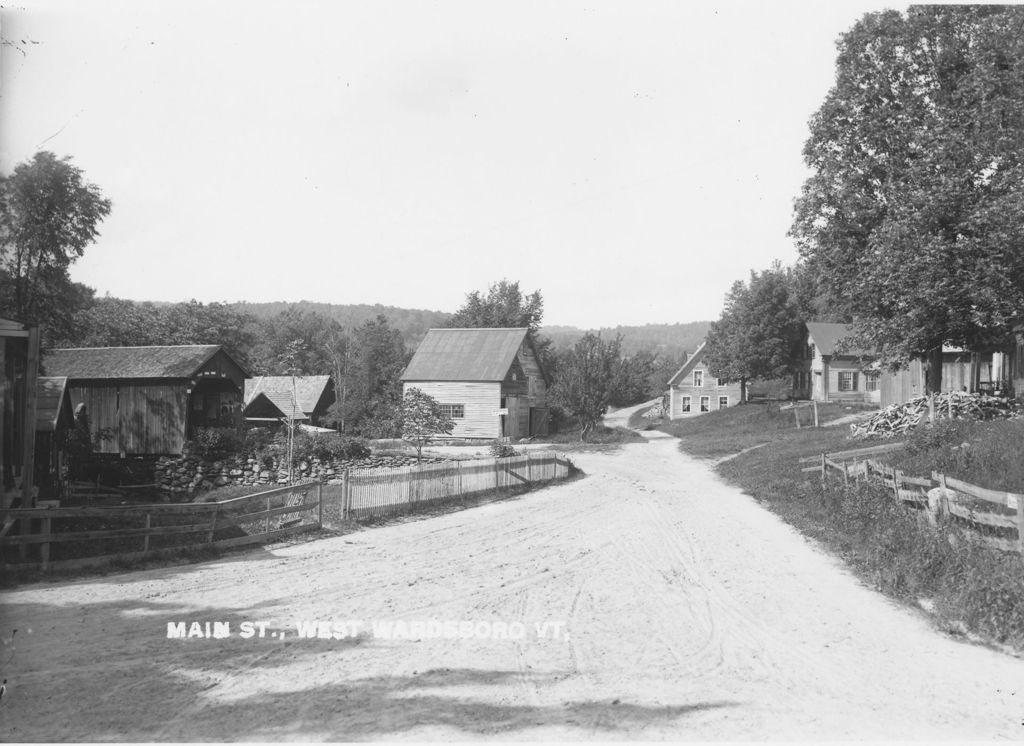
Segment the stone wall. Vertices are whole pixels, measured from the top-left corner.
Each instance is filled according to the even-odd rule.
[[[187,493],[192,494],[229,485],[266,485],[268,489],[288,482],[288,470],[275,460],[270,464],[261,463],[253,457],[237,457],[214,461],[204,460],[194,456],[162,457],[156,463],[153,480],[161,489],[174,493]],[[340,484],[345,469],[393,468],[417,464],[415,456],[399,455],[381,455],[360,459],[341,459],[325,462],[315,458],[299,462],[295,467],[294,478],[306,480],[312,479],[331,484]],[[447,460],[440,458],[424,458],[422,463],[438,463]]]

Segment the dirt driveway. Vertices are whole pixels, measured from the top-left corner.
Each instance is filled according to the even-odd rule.
[[[20,589],[2,594],[2,637],[17,627],[16,646],[0,648],[9,691],[0,704],[0,738],[11,740],[157,740],[574,739],[1019,739],[1024,737],[1024,661],[941,636],[921,616],[864,587],[840,565],[662,437],[609,454],[578,454],[586,479],[484,507],[293,546],[277,546],[210,563]],[[168,623],[230,621],[228,638],[168,639]],[[358,634],[340,639],[299,639],[296,622],[334,622],[325,632]],[[266,623],[264,638],[240,635],[245,620]]]

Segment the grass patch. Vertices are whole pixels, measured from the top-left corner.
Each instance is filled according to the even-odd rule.
[[[926,477],[934,470],[976,485],[994,490],[1024,493],[1024,461],[1021,457],[1021,449],[1024,442],[1024,419],[978,421],[965,419],[955,420],[937,420],[934,424],[921,424],[908,436],[906,450],[889,455],[886,462],[908,474]]]
[[[716,470],[803,533],[821,542],[824,546],[844,559],[867,583],[893,597],[916,605],[921,598],[932,601],[938,624],[948,631],[976,633],[986,639],[1024,650],[1024,558],[988,547],[972,532],[950,522],[931,526],[922,513],[895,503],[889,490],[871,483],[844,485],[833,479],[823,484],[816,474],[803,474],[799,457],[859,447],[867,443],[850,439],[846,426],[795,429],[791,411],[778,412],[777,405],[747,404],[670,424],[663,428],[681,437],[683,451],[699,456],[718,457],[765,444],[719,464]],[[1019,473],[1023,466],[1005,464],[1019,451],[1024,423],[1016,421],[983,423],[955,423],[915,433],[906,453],[894,454],[890,460],[909,473],[928,474],[934,468],[993,489],[1010,489],[1014,479],[990,474],[986,486],[981,472],[1005,463],[1004,474]],[[819,407],[819,417],[833,419],[850,413],[838,404]],[[959,444],[976,437],[966,449]]]
[[[646,442],[642,435],[632,430],[621,427],[610,428],[603,425],[597,425],[592,430],[585,441],[581,440],[581,429],[577,428],[566,430],[539,440],[535,439],[531,442],[543,442],[555,444],[576,444],[583,443],[603,445],[642,442]]]
[[[849,431],[846,427],[823,428],[797,427],[793,410],[781,410],[778,401],[760,401],[746,403],[696,416],[664,422],[656,428],[681,439],[684,451],[693,455],[710,458],[716,458],[733,454],[763,443],[793,443],[800,455],[825,451],[856,447],[849,438]],[[825,424],[856,411],[841,404],[819,404],[819,423]],[[806,424],[808,416],[807,410],[802,410],[802,423]]]

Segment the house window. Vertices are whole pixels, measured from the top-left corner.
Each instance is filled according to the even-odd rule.
[[[683,396],[681,402],[681,412],[686,413],[691,413],[691,396]]]
[[[441,404],[440,408],[443,414],[451,419],[460,419],[464,418],[464,404]]]
[[[720,388],[726,386],[727,384],[726,380],[722,378],[716,378],[716,386]]]
[[[710,396],[700,396],[700,412],[704,413],[710,411]]]
[[[879,384],[879,375],[877,372],[865,373],[864,388],[866,392],[873,392],[878,390]]]
[[[856,391],[857,387],[858,373],[854,371],[840,371],[838,374],[838,389],[840,392],[851,391]]]
[[[726,409],[729,405],[729,396],[720,396],[718,399],[718,405],[719,409]]]
[[[703,387],[703,370],[698,369],[693,371],[693,387]]]
[[[814,343],[809,343],[806,348],[807,352],[807,359],[813,360],[815,356],[815,352],[816,352]]]

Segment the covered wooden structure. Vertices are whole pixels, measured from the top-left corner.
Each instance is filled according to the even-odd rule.
[[[37,327],[8,319],[0,319],[0,508],[8,507],[18,499],[22,507],[34,507],[34,457],[36,406],[36,382],[39,364],[39,331]]]
[[[182,452],[185,443],[200,427],[219,427],[240,428],[242,395],[246,372],[220,345],[167,346],[57,349],[50,351],[44,360],[47,375],[67,377],[72,405],[75,409],[84,404],[93,438],[98,435],[98,452],[123,455],[176,455]]]
[[[64,497],[64,477],[67,467],[66,441],[68,432],[74,427],[74,418],[66,377],[38,377],[36,389],[37,395],[35,448],[35,482],[39,500],[55,500]]]
[[[402,376],[404,390],[418,388],[438,401],[456,424],[450,438],[494,439],[503,437],[518,438],[548,434],[547,388],[550,383],[526,328],[447,328],[429,329]]]

